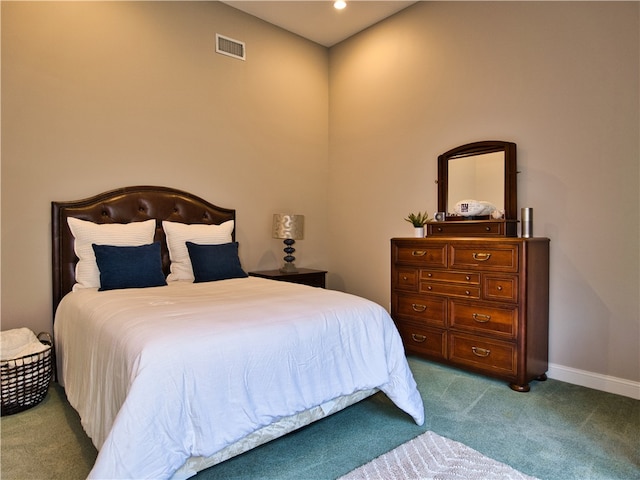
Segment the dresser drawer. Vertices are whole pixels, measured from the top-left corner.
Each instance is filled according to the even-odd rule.
[[[446,360],[446,348],[447,344],[446,340],[447,334],[445,330],[417,325],[410,322],[398,321],[396,324],[406,350],[409,353],[414,353],[420,355],[424,355],[438,359]]]
[[[514,376],[516,373],[516,348],[514,344],[509,343],[477,336],[467,335],[449,332],[449,344],[450,360],[456,363],[473,367],[484,371],[491,374],[510,375]]]
[[[400,290],[415,292],[417,291],[418,283],[418,269],[412,268],[395,268],[394,272],[392,288]]]
[[[495,307],[497,306],[483,304],[479,302],[467,302],[453,299],[449,301],[450,321],[449,327],[472,332],[484,332],[493,334],[507,338],[515,338],[517,334],[518,308],[515,306]]]
[[[458,297],[478,299],[480,298],[480,286],[473,286],[453,284],[421,281],[419,287],[419,292],[437,295],[455,296]]]
[[[469,269],[498,271],[518,273],[518,268],[519,248],[517,244],[503,244],[499,245],[478,242],[473,244],[461,243],[450,243],[450,268],[466,270]]]
[[[482,294],[483,298],[487,300],[517,302],[518,300],[518,275],[499,276],[489,275],[483,275],[483,290]]]
[[[422,324],[427,323],[444,326],[446,325],[447,311],[447,301],[445,297],[429,296],[413,296],[394,293],[393,307],[394,318],[397,316],[402,316],[409,320]]]
[[[420,242],[415,242],[407,241],[400,243],[394,244],[394,261],[398,263],[446,268],[447,264],[447,256],[448,252],[446,243]]]
[[[432,270],[420,270],[420,279],[423,280],[464,284],[475,285],[480,285],[480,273],[459,272]]]
[[[467,221],[462,220],[458,221],[432,222],[427,224],[428,236],[450,236],[454,237],[465,236],[481,237],[508,236],[516,236],[515,228],[508,228],[512,226],[504,221],[492,221],[488,220],[482,221]]]

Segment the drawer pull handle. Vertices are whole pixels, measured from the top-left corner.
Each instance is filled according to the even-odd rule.
[[[407,282],[408,278],[407,276],[403,276],[402,278],[405,282],[406,280]]]
[[[425,256],[427,252],[425,251],[416,250],[412,251],[412,256]]]
[[[471,295],[471,292],[468,290],[466,290],[465,293],[467,295]]]
[[[421,343],[425,342],[427,337],[423,335],[415,334],[411,334],[412,339],[416,342]]]
[[[469,281],[471,280],[471,277],[467,275],[465,278],[468,282]]]
[[[504,288],[500,285],[498,285],[497,288],[498,291],[502,291],[503,289]]]
[[[484,262],[484,261],[488,261],[491,257],[491,253],[479,253],[473,252],[472,255],[474,260]]]
[[[473,313],[472,316],[475,321],[479,323],[486,323],[490,321],[491,317],[490,315],[481,314]]]
[[[416,312],[424,312],[427,308],[427,306],[426,305],[416,304],[412,304],[412,309]]]
[[[473,346],[472,349],[473,354],[479,357],[487,357],[490,355],[490,351],[491,350]]]

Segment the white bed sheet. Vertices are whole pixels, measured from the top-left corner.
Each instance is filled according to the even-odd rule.
[[[420,425],[424,422],[423,404],[405,357],[400,337],[388,313],[377,304],[349,294],[306,286],[251,277],[196,284],[177,282],[161,287],[100,292],[90,289],[69,293],[59,305],[54,326],[60,377],[71,405],[79,412],[83,427],[100,453],[89,478],[169,478],[190,457],[207,457],[266,425],[347,394],[377,387]]]

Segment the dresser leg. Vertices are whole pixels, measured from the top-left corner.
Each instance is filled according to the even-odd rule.
[[[510,383],[509,386],[512,390],[519,392],[529,392],[530,390],[530,386],[528,383],[523,385],[519,385],[514,383]],[[540,381],[544,381],[548,378],[545,372],[539,376],[534,378],[536,380]]]
[[[528,392],[530,391],[530,387],[529,384],[521,385],[510,383],[509,386],[511,389],[517,392]]]

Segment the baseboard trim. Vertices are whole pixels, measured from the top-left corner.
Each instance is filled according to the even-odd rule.
[[[569,383],[620,395],[640,400],[640,382],[633,381],[620,378],[577,369],[560,365],[550,363],[547,374],[549,378],[562,381]]]

